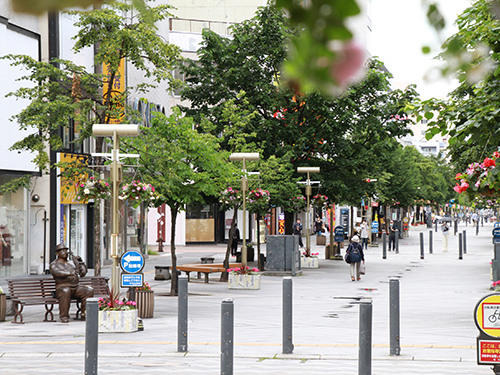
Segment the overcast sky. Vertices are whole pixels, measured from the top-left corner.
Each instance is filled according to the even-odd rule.
[[[438,54],[440,44],[446,39],[457,31],[455,24],[456,16],[472,4],[470,0],[437,0],[441,11],[446,18],[447,26],[441,41],[436,33],[428,25],[423,4],[425,0],[372,0],[372,14],[373,28],[371,46],[372,55],[379,57],[394,76],[393,83],[397,89],[412,83],[417,84],[417,90],[423,99],[431,97],[443,98],[458,84],[450,80],[433,78],[425,80],[424,77],[439,63],[432,58]],[[434,50],[430,55],[424,55],[421,47],[425,45],[431,46]]]

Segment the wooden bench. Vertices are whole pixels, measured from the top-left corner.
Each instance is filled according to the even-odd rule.
[[[194,263],[192,264],[188,264],[177,266],[177,270],[185,272],[188,277],[189,282],[190,272],[198,272],[198,278],[200,278],[201,273],[205,273],[205,283],[209,283],[209,273],[223,272],[227,270],[224,268],[223,264],[200,264]],[[243,265],[240,263],[230,263],[229,268],[241,267]]]
[[[15,313],[14,319],[12,323],[16,323],[20,324],[24,323],[22,313],[25,305],[45,305],[45,312],[44,321],[54,321],[53,308],[58,301],[55,295],[56,290],[55,285],[55,281],[51,275],[43,276],[32,276],[23,278],[7,279],[10,298],[14,305]],[[98,297],[109,298],[109,290],[107,282],[107,278],[100,276],[87,276],[80,279],[80,285],[91,286],[94,290],[94,297]],[[72,298],[71,302],[75,302],[77,307],[76,318],[81,314],[81,309],[80,300]]]

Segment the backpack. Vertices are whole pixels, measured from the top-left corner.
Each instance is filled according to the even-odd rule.
[[[360,262],[361,260],[361,254],[360,254],[358,246],[359,244],[355,244],[351,243],[348,248],[346,252],[345,261],[348,263],[356,262]]]

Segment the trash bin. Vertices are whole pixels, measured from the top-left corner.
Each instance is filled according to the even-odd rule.
[[[299,246],[299,237],[291,235],[274,235],[267,237],[266,253],[266,269],[269,271],[290,271],[301,270]]]
[[[170,266],[155,266],[155,280],[168,280],[171,278],[170,271]]]
[[[316,245],[324,245],[322,246],[326,245],[326,236],[322,235],[317,235],[316,240]]]

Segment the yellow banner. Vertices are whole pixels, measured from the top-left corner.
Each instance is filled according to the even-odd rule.
[[[71,180],[64,177],[60,177],[60,204],[82,204],[87,203],[82,199],[78,200],[77,193],[77,183],[87,180],[88,176],[87,174],[83,174],[77,181]],[[83,163],[83,160],[81,160],[81,155],[62,153],[60,155],[60,163],[69,163],[74,164],[78,163]],[[63,172],[63,168],[61,168],[61,172]]]
[[[124,114],[124,107],[123,103],[115,101],[115,103],[112,102],[117,99],[125,92],[125,61],[123,58],[120,62],[118,70],[115,75],[113,82],[110,82],[110,78],[111,74],[109,64],[103,64],[103,73],[105,77],[103,85],[103,95],[106,96],[111,90],[111,100],[113,107],[120,110],[121,114],[118,118],[116,117],[111,117],[109,121],[110,124],[118,124],[122,121]]]

